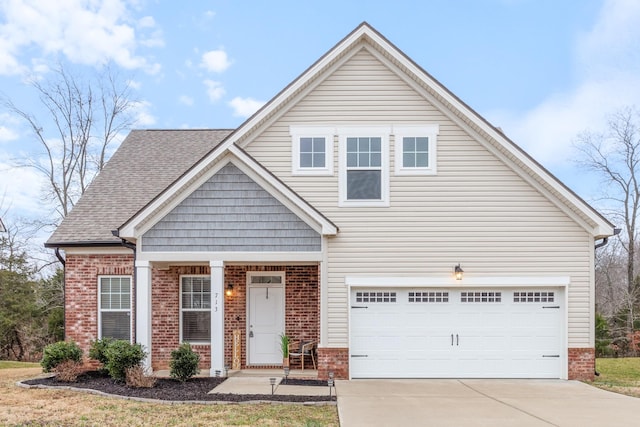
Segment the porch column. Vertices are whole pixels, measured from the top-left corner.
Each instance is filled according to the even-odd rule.
[[[151,354],[152,350],[152,324],[151,317],[152,311],[151,307],[152,303],[151,286],[151,267],[149,261],[145,261],[137,260],[135,264],[136,270],[136,295],[135,313],[136,337],[136,342],[142,345],[147,355],[143,362],[143,366],[146,372],[151,372],[152,369],[151,364],[152,358]]]
[[[216,369],[222,373],[224,368],[224,274],[224,265],[223,261],[217,260],[210,261],[211,279],[211,296],[212,300],[211,311],[211,363],[210,376],[215,376]]]

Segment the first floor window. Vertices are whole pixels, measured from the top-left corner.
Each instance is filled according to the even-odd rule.
[[[210,342],[211,338],[211,283],[210,276],[181,276],[181,340],[189,342]]]
[[[126,276],[99,277],[99,292],[100,338],[110,338],[119,339],[131,341],[131,278]]]

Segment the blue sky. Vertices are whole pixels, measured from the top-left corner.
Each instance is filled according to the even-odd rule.
[[[145,0],[0,0],[0,91],[28,111],[39,113],[33,92],[23,83],[29,74],[47,78],[49,68],[58,60],[84,73],[109,61],[131,80],[137,103],[138,128],[235,128],[363,21],[367,21],[435,78],[505,133],[586,200],[596,195],[592,182],[572,164],[572,143],[580,131],[604,129],[605,117],[624,105],[633,105],[640,97],[640,2],[633,0],[537,0],[319,1],[193,1]],[[41,151],[20,122],[0,110],[0,214],[10,217],[40,215],[39,199],[41,180],[30,170],[13,168],[14,160],[23,156],[38,156]]]

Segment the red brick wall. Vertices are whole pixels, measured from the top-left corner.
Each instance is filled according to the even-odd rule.
[[[595,369],[595,348],[568,348],[568,379],[572,380],[593,381]]]
[[[327,379],[329,371],[333,371],[336,379],[349,379],[349,348],[318,348],[318,355],[319,362],[318,373],[318,379]]]
[[[225,297],[225,364],[231,366],[232,356],[233,330],[238,329],[242,331],[242,367],[246,366],[246,325],[247,271],[285,272],[285,331],[293,340],[318,341],[319,337],[319,314],[320,308],[319,269],[318,265],[306,266],[286,266],[232,265],[224,267],[225,288],[229,283],[233,284],[233,297]],[[299,360],[292,360],[292,368],[299,368]],[[310,366],[311,361],[307,359],[305,366]]]
[[[102,275],[110,275],[133,276],[133,254],[129,255],[70,255],[66,256],[65,275],[65,329],[66,339],[75,341],[83,350],[87,358],[91,341],[98,339],[98,277]],[[132,328],[135,321],[132,309]],[[133,306],[135,306],[135,295],[133,295]]]
[[[168,270],[153,268],[152,273],[152,367],[155,370],[168,369],[172,351],[178,348],[180,344],[180,309],[179,305],[180,275],[210,275],[210,266],[182,266],[180,267],[172,267]],[[193,345],[193,350],[200,354],[200,369],[210,369],[211,350],[210,345]]]

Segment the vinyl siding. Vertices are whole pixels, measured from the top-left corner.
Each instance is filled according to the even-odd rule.
[[[277,200],[232,164],[228,164],[204,184],[190,195],[142,236],[142,251],[178,251],[321,251],[321,236]]]
[[[350,275],[443,277],[451,274],[454,265],[461,262],[466,277],[529,276],[571,276],[571,283],[568,289],[568,330],[570,347],[588,347],[593,345],[590,320],[593,240],[587,232],[437,108],[416,92],[390,69],[365,50],[361,50],[285,113],[265,131],[250,142],[245,149],[339,227],[338,235],[328,240],[328,345],[334,347],[348,346],[348,322],[347,289],[343,280]],[[433,123],[440,126],[437,144],[437,176],[394,176],[394,137],[390,137],[390,206],[378,208],[354,207],[338,207],[338,137],[334,138],[334,176],[292,176],[290,125],[359,125],[420,124]]]

